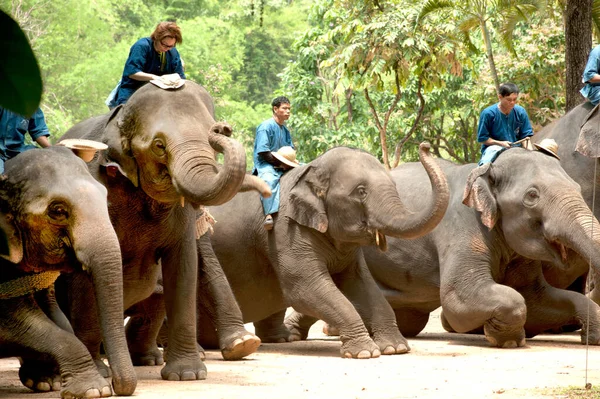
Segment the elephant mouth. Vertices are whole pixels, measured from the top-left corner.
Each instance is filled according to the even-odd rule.
[[[373,232],[373,237],[376,247],[382,252],[388,251],[387,250],[387,240],[385,235],[377,229]]]
[[[571,251],[570,249],[560,242],[556,241],[554,241],[549,243],[553,250],[556,255],[556,259],[561,261],[563,265],[567,263],[568,258],[568,252]]]

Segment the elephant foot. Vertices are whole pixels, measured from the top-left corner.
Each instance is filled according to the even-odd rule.
[[[94,370],[90,372],[76,373],[71,378],[66,378],[61,393],[61,398],[99,398],[112,396],[112,390],[109,382]]]
[[[329,336],[339,336],[340,334],[339,329],[327,323],[326,322],[323,326],[322,332],[326,335]]]
[[[206,361],[206,353],[203,347],[198,343],[197,344],[197,349],[199,356],[202,361]],[[164,362],[168,362],[168,346],[163,346],[163,352],[162,354]]]
[[[148,351],[144,352],[130,352],[131,359],[134,366],[149,366],[164,365],[164,359],[163,354],[156,345],[154,348]]]
[[[582,344],[596,345],[600,345],[600,334],[596,331],[592,331],[590,328],[589,335],[586,334],[586,330],[585,328],[581,328],[581,340]]]
[[[280,343],[291,342],[299,340],[298,336],[292,337],[290,331],[284,324],[280,324],[279,326],[266,329],[260,327],[255,324],[256,335],[260,338],[262,342],[267,343]]]
[[[492,326],[490,322],[486,322],[483,329],[486,339],[494,346],[501,348],[515,348],[524,346],[526,342],[525,334],[525,330],[522,328],[516,333],[516,337],[514,332],[509,333],[500,331]]]
[[[29,360],[24,360],[19,370],[19,378],[23,385],[32,390],[38,392],[42,392],[57,391],[61,389],[62,385],[62,379],[56,364],[49,362]]]
[[[306,340],[308,336],[309,328],[303,328],[297,325],[289,323],[287,319],[284,323],[285,328],[289,333],[287,340],[289,342],[294,342],[299,341]]]
[[[344,358],[363,359],[376,358],[381,356],[381,352],[377,344],[368,336],[364,337],[356,338],[345,341],[343,341],[340,350],[341,356]]]
[[[94,359],[94,362],[96,366],[98,372],[102,377],[107,378],[111,377],[111,371],[109,367],[100,359]]]
[[[440,314],[440,320],[443,328],[448,332],[454,333],[456,332],[452,327],[446,318],[443,311]]]
[[[225,360],[239,360],[257,351],[257,350],[261,343],[261,339],[255,335],[248,332],[246,334],[240,337],[230,340],[226,347],[221,350],[222,355]]]
[[[172,381],[180,381],[203,380],[207,379],[207,370],[205,364],[200,360],[199,356],[195,356],[195,358],[173,359],[164,366],[161,371],[161,375],[162,379]]]
[[[407,341],[398,331],[398,334],[387,334],[393,336],[389,336],[375,335],[373,338],[374,341],[378,346],[381,352],[381,354],[386,355],[403,354],[410,351],[409,345]]]

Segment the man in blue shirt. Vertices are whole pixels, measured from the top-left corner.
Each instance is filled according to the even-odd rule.
[[[34,141],[43,147],[49,147],[50,143],[48,138],[50,134],[42,111],[39,107],[29,119],[2,108],[0,108],[0,173],[4,173],[4,162],[7,160],[16,156],[21,152],[37,147],[34,145],[25,145],[25,134],[28,133]]]
[[[272,153],[278,151],[281,147],[288,146],[294,148],[292,141],[290,132],[284,123],[289,119],[291,111],[291,106],[288,98],[282,96],[275,98],[272,102],[272,107],[273,117],[260,124],[257,128],[253,154],[254,167],[252,173],[265,181],[271,189],[272,193],[271,197],[267,198],[261,198],[265,215],[264,228],[271,231],[273,224],[272,214],[278,212],[279,208],[279,181],[285,170],[289,169],[288,165],[278,160]]]
[[[482,144],[481,150],[482,156],[479,165],[493,161],[497,157],[499,153],[515,145],[514,143],[525,138],[533,135],[533,132],[528,115],[524,108],[516,104],[519,93],[518,87],[513,83],[505,83],[500,86],[498,96],[499,102],[484,109],[480,114],[478,130],[478,142]]]
[[[150,37],[140,39],[131,47],[129,56],[126,62],[120,84],[117,90],[114,102],[108,105],[111,109],[120,104],[124,104],[135,91],[151,80],[157,79],[161,76],[174,73],[179,74],[181,78],[185,79],[181,58],[175,46],[182,43],[181,31],[175,22],[160,22]]]
[[[587,63],[582,76],[582,81],[586,85],[579,91],[583,96],[594,105],[597,105],[600,101],[600,45],[597,46],[590,52]]]

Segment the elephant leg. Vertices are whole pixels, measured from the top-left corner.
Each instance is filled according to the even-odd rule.
[[[297,341],[304,340],[307,338],[310,328],[318,319],[298,312],[294,310],[292,313],[285,318],[284,323],[285,327],[290,331],[290,341]]]
[[[443,309],[440,313],[440,321],[442,325],[443,328],[448,332],[453,333],[457,333],[450,324],[446,318]],[[481,327],[468,331],[467,331],[463,333],[470,334],[484,334],[484,330],[482,325]]]
[[[361,317],[366,327],[371,334],[374,341],[379,347],[382,354],[387,355],[407,353],[410,349],[407,341],[402,335],[396,323],[396,317],[393,310],[378,287],[368,269],[361,251],[357,253],[357,262],[354,267],[347,268],[345,272],[336,277],[341,291],[354,305]]]
[[[416,337],[425,327],[429,320],[429,313],[413,308],[398,308],[394,310],[396,321],[401,333],[405,337]]]
[[[126,336],[129,350],[132,361],[135,366],[152,366],[164,364],[164,359],[162,354],[157,345],[157,338],[166,314],[162,293],[154,293],[149,297],[130,308],[126,313],[130,318],[126,326]]]
[[[286,309],[284,309],[259,321],[254,322],[255,329],[256,333],[263,342],[272,343],[278,343],[291,342],[290,332],[284,324]]]
[[[72,334],[62,329],[51,321],[31,297],[23,297],[12,300],[5,300],[0,313],[3,323],[0,339],[3,343],[14,343],[29,352],[42,354],[42,359],[46,359],[46,355],[52,359],[58,366],[62,381],[61,397],[106,397],[112,394],[110,384],[100,375],[85,346]],[[35,367],[34,363],[24,364],[19,372],[20,378],[24,385],[33,390],[40,391],[48,391],[60,388],[60,382],[53,376],[48,376]],[[19,327],[11,329],[5,328],[10,325]],[[13,309],[19,309],[18,313]]]
[[[469,332],[483,326],[485,336],[491,344],[498,347],[511,348],[525,345],[525,332],[524,327],[527,315],[527,308],[523,296],[510,287],[495,283],[492,279],[468,280],[463,278],[460,285],[454,286],[446,285],[442,280],[441,297],[444,317],[454,331],[461,333]]]
[[[168,360],[161,371],[162,379],[177,381],[206,379],[207,375],[206,367],[200,357],[197,346],[196,319],[197,306],[196,299],[197,295],[198,263],[194,223],[189,223],[176,244],[164,253],[161,259],[164,293],[164,301],[168,323]],[[156,340],[156,335],[152,338]]]
[[[198,276],[198,288],[197,293],[198,309],[203,308],[203,317],[207,314],[210,321],[214,321],[215,328],[218,336],[218,343],[224,360],[239,360],[255,352],[261,344],[260,338],[246,330],[244,326],[242,313],[223,270],[214,253],[208,232],[197,241],[199,265]],[[206,328],[201,331],[198,327],[197,338],[199,343],[205,342],[202,335],[206,333]],[[201,313],[199,309],[198,314],[198,325],[214,324],[200,320]]]
[[[600,306],[582,294],[573,291],[554,288],[542,280],[533,286],[528,285],[526,290],[518,290],[524,296],[527,306],[527,319],[525,325],[525,332],[528,337],[532,337],[545,331],[573,325],[581,327],[581,342],[593,345],[600,345]]]
[[[111,377],[111,372],[109,368],[103,361],[101,357],[101,352],[102,336],[99,319],[97,314],[95,292],[90,276],[86,273],[76,272],[67,276],[67,283],[70,320],[70,323],[78,339],[86,346],[94,361],[101,375],[106,378]]]

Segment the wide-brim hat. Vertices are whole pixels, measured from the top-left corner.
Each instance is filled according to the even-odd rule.
[[[106,149],[109,147],[107,145],[101,142],[91,140],[81,139],[66,139],[61,141],[56,145],[61,145],[71,149],[75,154],[81,158],[86,162],[89,162],[94,156],[97,151]]]
[[[186,79],[182,79],[178,73],[169,74],[160,76],[159,79],[154,79],[149,82],[163,89],[175,89],[180,87],[184,85]]]
[[[539,143],[534,143],[534,146],[539,150],[548,154],[560,160],[559,156],[558,155],[558,145],[554,139],[544,139]]]
[[[285,146],[280,148],[277,152],[271,152],[272,155],[281,162],[291,167],[295,167],[300,166],[296,159],[296,151],[290,146]]]

